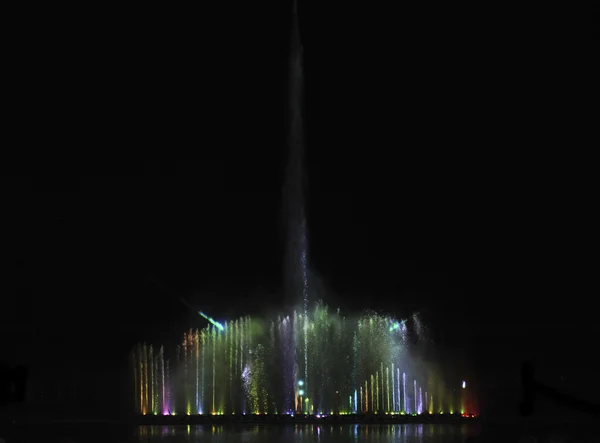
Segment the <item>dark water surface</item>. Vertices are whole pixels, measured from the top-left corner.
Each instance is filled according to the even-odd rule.
[[[264,425],[241,425],[122,426],[111,424],[57,424],[45,426],[22,427],[9,435],[6,428],[0,430],[0,435],[8,443],[18,442],[37,443],[133,443],[141,442],[159,443],[202,442],[227,443],[341,443],[359,442],[368,443],[420,443],[463,442],[474,443],[545,442],[560,443],[565,442],[600,443],[600,429],[597,424],[592,426],[545,424],[532,426],[531,423],[509,424],[484,427],[477,423],[468,424],[391,424],[333,425],[328,424]]]
[[[143,442],[154,443],[206,442],[223,443],[282,443],[291,442],[316,443],[377,442],[386,443],[397,442],[416,443],[465,442],[468,438],[478,435],[478,426],[471,424],[425,425],[413,424],[391,425],[325,425],[299,424],[297,425],[251,425],[219,426],[203,425],[119,427],[117,426],[85,425],[79,426],[57,425],[46,427],[38,426],[28,429],[22,429],[12,438],[6,438],[7,443],[20,441],[24,442],[115,443]]]
[[[401,425],[312,425],[278,426],[253,426],[232,428],[206,427],[171,427],[167,428],[147,427],[139,428],[134,442],[197,442],[268,443],[301,442],[305,443],[362,442],[409,442],[413,443],[464,442],[468,436],[475,434],[475,429],[466,425],[426,425],[405,424]]]

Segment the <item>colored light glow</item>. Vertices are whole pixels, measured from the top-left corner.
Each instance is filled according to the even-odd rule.
[[[228,415],[252,411],[260,415],[302,412],[313,416],[327,414],[359,414],[370,413],[392,415],[403,413],[407,415],[436,414],[441,402],[435,401],[430,391],[440,389],[440,396],[447,396],[447,403],[462,407],[452,411],[457,416],[464,414],[465,398],[457,389],[445,391],[435,375],[413,370],[406,356],[413,345],[406,339],[405,332],[418,331],[413,324],[374,314],[366,314],[353,324],[350,318],[347,332],[333,336],[335,343],[326,346],[326,342],[332,338],[327,332],[331,322],[345,320],[328,313],[327,307],[319,305],[308,320],[300,313],[294,312],[295,317],[280,319],[271,323],[272,341],[253,345],[254,336],[264,334],[262,323],[252,326],[251,319],[247,317],[220,325],[202,312],[202,318],[213,320],[202,329],[185,333],[182,344],[170,361],[161,350],[153,353],[152,345],[140,344],[133,353],[138,413],[175,415],[174,409],[185,415],[208,414],[211,409],[214,415],[224,415],[222,407],[228,408]],[[353,346],[353,351],[345,365],[349,374],[361,374],[357,384],[320,394],[322,381],[315,379],[312,383],[298,373],[303,362],[298,347],[306,323],[322,332],[308,356],[317,368],[323,368],[324,372],[340,372],[333,357],[326,355],[329,348],[333,356],[341,348]],[[275,396],[277,387],[269,385],[269,377],[283,370],[286,392],[278,404],[267,400]],[[466,380],[461,380],[460,387],[466,389]],[[242,378],[242,384],[238,387],[234,381]],[[317,404],[312,404],[312,398],[320,398]],[[335,405],[336,410],[324,409]]]
[[[224,329],[223,325],[213,319],[205,314],[203,312],[199,311],[199,314],[213,325],[219,329],[220,331],[224,331]]]
[[[399,330],[401,326],[403,326],[406,322],[406,320],[402,320],[401,322],[397,322],[397,321],[393,323],[392,324],[389,329],[390,333],[391,332],[395,330]]]

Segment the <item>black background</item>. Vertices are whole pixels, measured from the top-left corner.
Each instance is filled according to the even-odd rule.
[[[519,10],[355,6],[300,3],[302,38],[305,52],[307,205],[311,260],[329,304],[351,311],[368,308],[404,315],[418,310],[446,348],[469,356],[489,409],[516,411],[518,365],[525,357],[539,361],[549,381],[588,396],[594,387],[593,351],[598,335],[593,305],[597,287],[590,230],[596,200],[592,197],[594,97],[595,10]],[[4,180],[2,195],[2,351],[10,364],[25,363],[38,375],[52,373],[56,379],[104,380],[92,402],[104,408],[107,387],[119,392],[127,352],[135,342],[176,340],[185,329],[204,325],[179,299],[183,298],[219,318],[284,308],[281,287],[284,248],[281,204],[286,155],[287,70],[291,5],[277,1],[273,4],[212,5],[201,9],[79,10],[34,9],[3,14],[10,25],[7,61]]]

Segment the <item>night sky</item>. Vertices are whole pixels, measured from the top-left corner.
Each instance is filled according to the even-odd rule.
[[[554,11],[382,10],[362,4],[323,8],[301,4],[301,30],[305,51],[306,189],[311,261],[329,304],[349,312],[369,308],[402,316],[419,310],[441,344],[469,356],[487,390],[513,392],[519,363],[524,357],[539,360],[554,383],[563,375],[574,392],[590,391],[580,380],[594,373],[592,343],[597,342],[595,262],[582,257],[595,254],[585,234],[596,199],[588,195],[592,177],[590,160],[572,155],[577,147],[591,147],[591,51],[594,43],[590,16],[582,11],[567,19]],[[281,206],[286,156],[287,73],[290,7],[286,2],[211,7],[202,11],[66,12],[50,22],[44,10],[15,16],[13,82],[15,94],[6,124],[11,134],[2,190],[2,305],[0,310],[3,358],[11,364],[24,363],[36,373],[52,370],[83,378],[102,373],[106,380],[117,380],[131,346],[142,339],[154,342],[174,340],[190,327],[204,327],[204,321],[181,302],[181,297],[219,319],[283,308],[282,284],[285,235]]]

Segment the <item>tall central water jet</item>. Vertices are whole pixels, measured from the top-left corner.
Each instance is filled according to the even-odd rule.
[[[295,304],[301,299],[303,303],[305,312],[308,308],[308,247],[304,192],[304,154],[302,108],[302,85],[303,81],[302,62],[302,48],[299,32],[297,8],[296,0],[294,0],[289,68],[289,99],[288,158],[283,193],[284,216],[287,223],[287,239],[286,260],[284,272],[285,286],[288,297],[292,297],[291,302]]]
[[[308,381],[308,330],[309,284],[308,249],[307,226],[303,185],[304,173],[303,165],[304,159],[303,124],[302,118],[303,68],[302,46],[300,36],[297,0],[294,0],[293,5],[289,68],[289,119],[290,123],[288,137],[289,154],[283,193],[283,204],[287,226],[287,244],[284,275],[284,287],[286,292],[287,300],[294,304],[302,299],[303,313],[303,381],[305,388]]]

